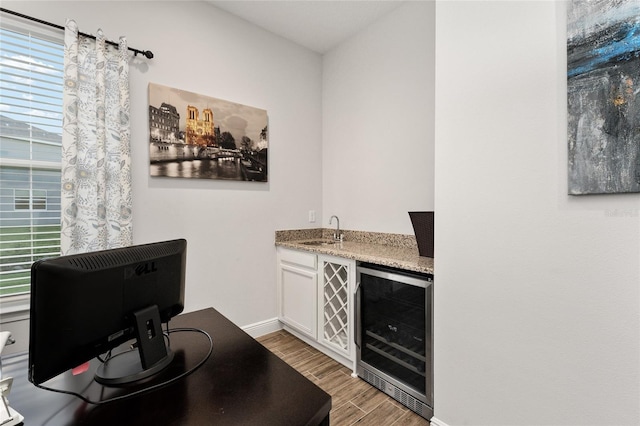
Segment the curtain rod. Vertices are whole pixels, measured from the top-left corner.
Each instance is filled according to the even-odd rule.
[[[16,12],[4,8],[0,8],[0,11],[29,20],[45,25],[62,30],[66,29],[62,26],[58,25],[42,20],[29,16]],[[154,57],[153,53],[150,51],[139,50],[134,48],[128,47],[128,51],[129,50],[133,51],[136,57],[139,53],[149,59]],[[79,32],[80,35],[96,40],[96,36]],[[120,45],[117,43],[109,40],[105,40],[105,43],[118,47]]]

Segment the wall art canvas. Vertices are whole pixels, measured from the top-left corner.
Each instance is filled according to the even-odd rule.
[[[568,182],[569,194],[635,193],[640,191],[640,75],[640,3],[636,0],[595,0],[579,1],[573,0],[568,3],[567,16],[568,104]]]
[[[266,110],[240,104],[161,85],[150,83],[148,91],[149,103],[149,133],[150,175],[154,177],[165,177],[268,182],[268,127]]]

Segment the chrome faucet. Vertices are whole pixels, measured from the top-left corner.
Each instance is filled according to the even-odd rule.
[[[341,234],[340,227],[340,222],[338,217],[334,215],[330,217],[329,224],[333,224],[332,223],[333,218],[335,218],[337,222],[336,232],[334,234],[334,240],[337,241],[342,241],[343,239],[343,235]]]

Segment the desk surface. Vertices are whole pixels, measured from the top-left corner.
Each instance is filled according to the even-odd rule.
[[[176,316],[170,323],[171,328],[187,327],[203,329],[211,335],[214,343],[213,353],[207,362],[192,374],[166,387],[137,396],[97,406],[87,404],[75,397],[38,389],[27,381],[27,354],[8,357],[3,360],[3,374],[15,378],[10,397],[10,405],[25,417],[25,425],[127,425],[131,424],[180,425],[289,425],[294,426],[328,424],[331,399],[329,395],[257,342],[213,308]],[[202,333],[172,333],[171,344],[176,359],[152,384],[175,376],[197,364],[207,354],[209,347],[208,339]],[[91,380],[96,367],[95,360],[88,372],[76,377],[66,373],[46,383],[48,387],[79,390],[95,399],[121,395],[123,391],[116,388],[104,388]]]

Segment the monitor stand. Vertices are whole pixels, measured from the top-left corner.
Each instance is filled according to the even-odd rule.
[[[98,383],[108,386],[118,386],[130,384],[140,381],[156,374],[168,366],[173,359],[174,354],[165,344],[158,307],[156,305],[134,312],[133,316],[135,321],[135,332],[138,348],[117,354],[98,367],[94,378]]]

